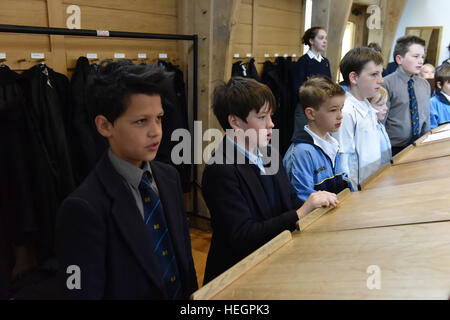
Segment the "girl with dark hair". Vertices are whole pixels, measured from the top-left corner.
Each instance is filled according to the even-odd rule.
[[[322,56],[322,55],[326,49],[327,43],[327,32],[321,27],[312,27],[305,32],[302,38],[302,43],[309,46],[308,52],[301,57],[299,59],[295,64],[294,68],[293,83],[293,92],[297,106],[295,112],[295,124],[294,133],[298,130],[303,130],[304,125],[306,125],[306,118],[302,110],[302,108],[298,103],[298,91],[301,85],[310,77],[314,75],[323,75],[331,77],[330,65],[328,59]]]

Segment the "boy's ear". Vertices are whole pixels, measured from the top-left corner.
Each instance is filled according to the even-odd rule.
[[[311,107],[306,107],[304,111],[305,115],[306,116],[308,120],[310,120],[314,121],[315,119],[315,110]]]
[[[437,81],[436,83],[436,87],[440,90],[442,89],[442,85],[441,81]]]
[[[240,123],[242,120],[238,117],[235,115],[228,115],[228,119],[229,125],[230,125],[232,129],[236,130],[241,129],[241,127]]]
[[[400,55],[396,55],[395,58],[395,62],[398,64],[396,65],[401,65],[403,60],[403,57]]]
[[[357,83],[357,77],[359,76],[355,71],[351,71],[353,72],[350,72],[349,76],[349,80],[352,85],[356,85]]]
[[[101,115],[99,115],[95,117],[95,123],[97,130],[102,136],[108,138],[109,136],[110,138],[112,134],[111,130],[113,127],[113,126],[109,120],[107,120],[105,116]]]

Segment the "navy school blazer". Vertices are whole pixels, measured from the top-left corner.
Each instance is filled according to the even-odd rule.
[[[285,230],[293,231],[298,220],[296,210],[302,206],[303,202],[298,198],[295,190],[289,182],[278,155],[274,157],[279,163],[278,171],[274,176],[274,181],[277,185],[281,199],[282,213],[277,215],[273,213],[258,175],[257,171],[253,169],[251,164],[236,164],[235,160],[225,153],[226,148],[235,148],[233,155],[237,154],[236,146],[225,137],[216,152],[223,159],[223,164],[208,163],[205,168],[202,179],[202,193],[211,215],[211,222],[213,233],[205,270],[204,283],[208,282],[222,273]],[[235,164],[226,164],[227,161]]]
[[[151,242],[142,217],[136,205],[135,198],[113,166],[106,151],[98,164],[78,189],[73,192],[63,203],[60,209],[57,224],[57,253],[60,266],[59,283],[63,299],[168,299],[157,257],[153,252],[154,246]],[[150,162],[153,175],[158,187],[179,269],[183,292],[182,297],[186,300],[198,287],[191,249],[190,237],[186,216],[180,179],[177,171],[169,165],[154,161]],[[79,266],[81,273],[81,289],[68,289],[66,284],[68,277],[76,274],[66,272],[70,265]]]

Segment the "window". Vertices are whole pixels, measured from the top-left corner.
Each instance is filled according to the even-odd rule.
[[[312,0],[306,0],[305,11],[305,22],[304,29],[305,31],[311,28],[312,7]],[[303,50],[303,54],[304,54],[309,50],[309,46],[305,45],[304,44]]]
[[[355,34],[355,23],[351,22],[347,22],[343,38],[341,50],[341,61],[345,54],[353,48],[354,48]],[[339,81],[340,83],[343,79],[342,75],[339,71]]]

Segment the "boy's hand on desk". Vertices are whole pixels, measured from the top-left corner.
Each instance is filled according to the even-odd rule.
[[[307,199],[301,208],[297,209],[297,213],[300,220],[302,218],[312,211],[317,208],[322,207],[324,208],[332,206],[332,207],[336,207],[339,201],[336,194],[325,191],[318,191],[311,194]]]

